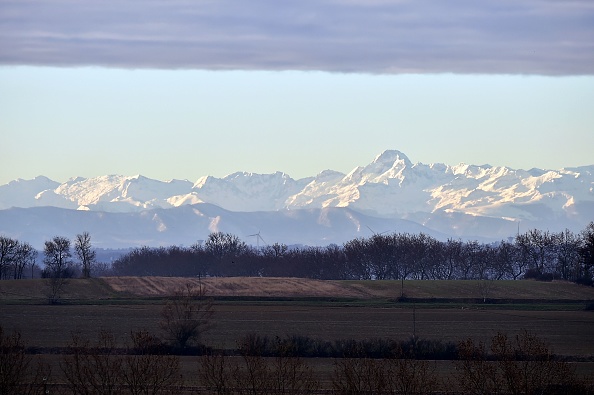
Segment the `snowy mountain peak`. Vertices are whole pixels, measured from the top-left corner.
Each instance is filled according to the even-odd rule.
[[[401,183],[405,176],[404,172],[411,169],[412,163],[406,155],[396,150],[388,150],[377,156],[368,166],[356,168],[344,178],[350,182],[361,184],[370,183],[388,183],[390,179],[397,179]]]
[[[209,176],[202,176],[194,183],[192,189],[198,189],[202,187],[208,183],[209,181],[210,180],[214,178],[215,177]]]
[[[20,187],[26,186],[28,187],[41,188],[54,185],[58,185],[60,184],[52,180],[45,176],[38,176],[30,180],[19,178],[15,180],[11,181],[7,184],[0,186],[0,188],[9,186]]]
[[[71,183],[70,184],[84,181],[85,179],[85,178],[81,176],[76,176],[78,177],[73,177],[68,179],[67,183]]]
[[[402,163],[403,165],[408,167],[412,166],[412,163],[406,155],[401,152],[397,150],[387,150],[376,156],[372,164],[381,164],[387,166],[392,166],[398,163],[398,164]]]
[[[331,170],[325,170],[315,175],[314,179],[321,182],[331,180],[341,179],[345,177],[345,174],[337,171]]]
[[[28,207],[35,206],[37,203],[36,196],[46,190],[57,188],[60,184],[44,176],[39,176],[29,180],[20,179],[14,180],[4,185],[0,185],[0,209],[5,209],[13,207]]]
[[[247,172],[236,172],[226,176],[223,179],[230,182],[241,183],[247,181],[249,182],[253,180],[275,180],[283,182],[287,180],[293,180],[290,176],[283,172],[278,171],[270,174],[263,174]]]
[[[459,164],[457,165],[412,163],[406,155],[396,150],[388,150],[375,157],[371,163],[357,167],[347,174],[326,169],[315,176],[296,180],[281,171],[268,174],[237,172],[221,178],[210,176],[201,177],[195,183],[185,180],[158,181],[139,175],[130,176],[108,175],[91,178],[76,177],[61,184],[42,176],[29,180],[16,180],[0,187],[0,210],[16,207],[29,207],[50,206],[71,209],[112,212],[138,212],[157,208],[166,209],[193,204],[212,204],[233,212],[276,211],[344,207],[377,217],[397,219],[407,218],[426,224],[433,217],[435,229],[450,221],[460,221],[450,231],[459,236],[464,228],[472,229],[478,218],[503,221],[499,232],[505,233],[510,222],[517,221],[545,224],[549,229],[563,228],[580,229],[594,218],[594,165],[560,170],[516,170],[501,166]],[[482,234],[490,234],[488,228]]]

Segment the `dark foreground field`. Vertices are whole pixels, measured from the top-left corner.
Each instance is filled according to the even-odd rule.
[[[215,304],[211,328],[203,337],[203,343],[216,348],[234,348],[237,340],[251,333],[270,336],[302,335],[325,340],[388,338],[399,340],[411,337],[414,331],[419,338],[426,339],[458,342],[469,338],[486,341],[498,332],[504,332],[511,335],[525,329],[547,340],[554,352],[561,355],[585,357],[594,356],[594,343],[588,340],[594,332],[594,313],[587,311],[545,311],[426,308],[420,305],[413,310],[412,306],[376,307],[359,307],[309,306],[278,304],[259,305],[247,302],[223,302]],[[153,333],[159,333],[159,323],[162,304],[112,305],[108,304],[92,305],[0,305],[0,324],[8,330],[19,329],[28,345],[38,347],[65,347],[74,332],[94,339],[99,329],[110,330],[124,343],[131,330],[147,330]]]
[[[420,339],[457,343],[469,338],[488,343],[499,331],[513,336],[526,330],[545,340],[555,354],[569,358],[581,375],[594,375],[594,343],[590,339],[594,331],[594,313],[585,307],[594,300],[593,289],[564,283],[504,282],[492,286],[489,303],[481,303],[475,282],[405,282],[408,299],[404,302],[396,299],[400,291],[400,282],[324,282],[290,279],[278,279],[263,281],[251,279],[234,279],[227,281],[209,279],[204,282],[215,297],[211,329],[202,337],[202,344],[215,349],[236,349],[238,340],[250,334],[274,338],[295,335],[330,341],[345,339],[361,340],[383,338],[406,340],[415,335]],[[0,282],[0,324],[6,331],[19,330],[27,346],[47,355],[47,359],[57,369],[61,357],[52,353],[68,344],[74,333],[95,340],[99,330],[104,329],[114,333],[120,346],[126,345],[131,331],[144,330],[159,335],[160,313],[171,291],[188,279],[129,278],[101,280],[72,280],[61,304],[49,305],[44,297],[44,283],[40,280]],[[334,362],[330,357],[310,361],[320,379],[328,385]],[[186,377],[193,377],[199,357],[184,356],[181,369]],[[442,377],[449,377],[454,370],[450,361],[439,361],[434,364]]]
[[[204,335],[203,342],[209,346],[219,348],[233,348],[237,339],[251,333],[272,336],[301,335],[327,340],[384,338],[405,339],[415,334],[419,338],[457,342],[469,338],[485,341],[498,332],[513,334],[525,329],[545,338],[557,354],[583,357],[594,356],[594,343],[586,340],[594,331],[594,312],[585,310],[594,300],[594,288],[564,282],[502,281],[493,283],[489,291],[489,303],[483,303],[479,296],[479,283],[475,281],[405,281],[405,289],[408,299],[404,302],[397,300],[401,284],[397,281],[321,281],[304,279],[254,278],[212,278],[200,281],[215,299],[211,330]],[[131,330],[145,329],[158,334],[160,315],[163,305],[176,288],[195,279],[142,277],[70,280],[62,299],[63,304],[49,305],[44,293],[46,287],[43,280],[0,281],[0,324],[6,329],[18,329],[31,347],[64,347],[74,331],[92,337],[100,329],[112,330],[123,343]]]

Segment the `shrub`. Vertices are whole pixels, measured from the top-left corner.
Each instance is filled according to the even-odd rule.
[[[201,286],[195,287],[189,283],[177,290],[172,298],[168,300],[161,313],[161,318],[160,325],[172,346],[181,351],[185,351],[188,346],[195,345],[199,342],[202,334],[209,329],[210,323],[210,319],[213,313],[212,306],[212,300],[206,296],[205,289]]]
[[[533,279],[539,281],[549,282],[553,281],[554,277],[554,273],[542,272],[537,268],[531,268],[533,269],[529,269],[525,272],[524,279]]]
[[[69,352],[63,356],[60,366],[70,392],[74,394],[149,394],[171,393],[181,384],[179,357],[164,354],[165,348],[159,340],[145,331],[131,332],[131,343],[124,353],[117,349],[114,336],[110,332],[100,331],[96,344],[91,344],[88,340],[74,334],[69,345]]]
[[[592,278],[584,276],[582,277],[580,277],[575,280],[575,283],[582,285],[589,286],[594,286],[594,282]]]
[[[21,395],[38,393],[46,382],[50,372],[49,367],[40,363],[33,367],[31,357],[25,353],[25,345],[21,337],[20,332],[5,333],[3,327],[0,325],[0,394],[8,394]]]
[[[527,394],[586,393],[587,388],[576,379],[575,373],[566,362],[556,360],[543,340],[528,332],[524,331],[511,340],[506,334],[499,333],[492,338],[490,350],[492,354],[488,353],[485,345],[481,343],[476,344],[470,339],[458,345],[460,358],[455,364],[457,382],[465,393],[474,394],[492,393],[501,389],[504,393],[517,394]]]
[[[241,355],[250,356],[269,356],[273,354],[270,345],[270,341],[267,336],[263,336],[253,333],[243,336],[237,343],[238,350]]]
[[[360,358],[342,358],[336,360],[332,377],[332,383],[335,393],[347,395],[356,394],[425,394],[436,390],[438,382],[435,373],[427,361],[422,361],[407,359],[382,359]]]

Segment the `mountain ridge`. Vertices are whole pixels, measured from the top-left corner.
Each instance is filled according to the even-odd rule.
[[[317,245],[340,244],[358,237],[372,237],[374,229],[383,232],[397,229],[402,232],[415,233],[422,232],[444,241],[448,236],[410,220],[398,219],[374,218],[347,208],[302,209],[259,212],[232,212],[208,203],[199,203],[166,209],[159,208],[137,212],[121,213],[78,210],[50,207],[15,208],[0,210],[0,233],[30,243],[36,248],[42,249],[44,242],[57,235],[72,238],[84,230],[92,235],[94,246],[101,248],[121,248],[147,246],[191,245],[206,239],[209,233],[220,231],[236,235],[249,244],[259,244],[253,235],[259,232],[266,244],[281,243],[289,245]]]
[[[112,213],[140,213],[151,210],[176,208],[188,205],[210,204],[227,210],[227,217],[247,212],[277,212],[314,209],[345,208],[369,217],[391,220],[411,220],[438,232],[455,237],[499,238],[520,225],[555,230],[567,228],[577,232],[594,218],[594,165],[564,168],[559,170],[541,169],[519,170],[503,166],[458,164],[453,166],[441,163],[424,164],[419,162],[413,163],[402,151],[386,150],[375,157],[369,164],[356,167],[347,174],[327,169],[314,176],[296,179],[281,171],[268,174],[236,172],[221,178],[206,175],[193,182],[186,180],[156,180],[139,175],[130,176],[110,175],[89,178],[77,177],[60,184],[43,176],[28,180],[19,179],[0,186],[0,212],[12,207],[29,208],[50,206],[71,210]],[[496,223],[497,232],[489,230]],[[5,232],[0,222],[0,233]]]

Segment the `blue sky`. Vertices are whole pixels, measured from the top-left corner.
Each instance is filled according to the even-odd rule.
[[[347,172],[358,165],[365,165],[385,149],[400,149],[413,161],[505,165],[516,168],[555,168],[594,164],[594,7],[590,1],[516,1],[450,2],[424,1],[336,0],[287,2],[185,1],[76,2],[69,0],[2,1],[0,12],[0,185],[16,178],[31,178],[41,174],[62,182],[73,176],[89,177],[106,174],[140,174],[159,179],[184,178],[194,181],[202,175],[223,176],[238,170],[265,173],[281,170],[296,178],[313,175],[327,168]]]

